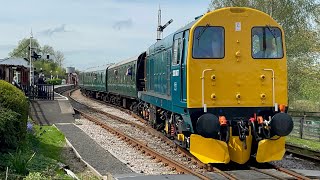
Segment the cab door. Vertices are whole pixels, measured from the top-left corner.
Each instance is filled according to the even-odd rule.
[[[184,44],[184,40],[183,35],[184,37],[184,32],[179,32],[181,33],[175,34],[174,39],[173,47],[172,64],[171,72],[172,78],[172,84],[171,88],[173,105],[181,107],[186,107],[186,57],[185,59],[183,48]]]
[[[181,101],[185,103],[186,103],[187,99],[187,60],[188,48],[189,34],[189,30],[185,31],[184,30],[183,37],[183,47],[182,51],[181,66],[181,76],[182,74],[181,81],[181,93],[182,91],[181,97]]]

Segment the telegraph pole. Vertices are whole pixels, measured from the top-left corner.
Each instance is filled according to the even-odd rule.
[[[32,62],[32,37],[33,39],[32,28],[31,30],[30,38],[30,42],[29,49],[30,49],[29,56],[30,73],[29,77],[30,75],[30,83],[29,81],[31,87],[33,84],[33,77]]]

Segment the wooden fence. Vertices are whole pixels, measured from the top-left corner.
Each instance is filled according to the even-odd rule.
[[[294,123],[294,128],[290,135],[288,136],[298,137],[298,138],[311,140],[320,141],[320,112],[290,112],[288,113],[292,116]]]

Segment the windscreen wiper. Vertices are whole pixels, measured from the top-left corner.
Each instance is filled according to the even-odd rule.
[[[266,26],[274,38],[276,39],[276,35],[273,30],[272,30],[270,25],[266,25]]]
[[[196,39],[199,41],[199,40],[205,31],[210,25],[209,23],[207,24],[206,25],[199,34]]]

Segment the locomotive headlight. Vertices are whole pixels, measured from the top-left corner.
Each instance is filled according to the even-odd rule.
[[[286,136],[290,134],[293,129],[293,121],[291,117],[288,114],[284,113],[277,113],[272,117],[270,125],[271,127],[271,133],[274,135],[282,136]]]

